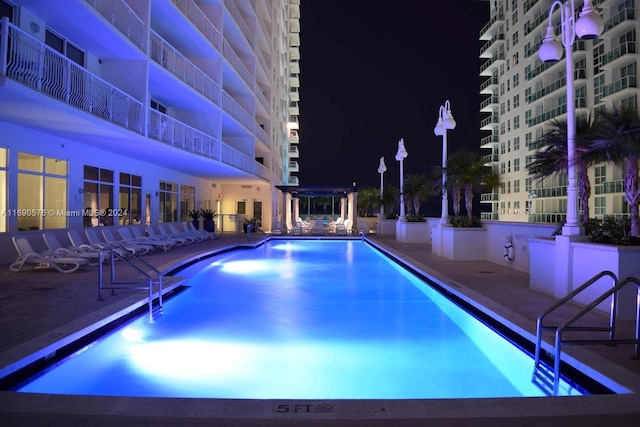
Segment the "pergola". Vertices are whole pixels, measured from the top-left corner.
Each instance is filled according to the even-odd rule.
[[[331,212],[324,212],[325,216],[332,216],[333,218],[340,217],[345,220],[349,219],[354,224],[357,218],[357,196],[358,188],[355,186],[277,186],[275,187],[283,193],[283,224],[291,224],[304,215],[310,216],[318,216],[324,214],[310,212],[313,198],[331,198]],[[300,205],[300,201],[306,198],[307,200],[306,206],[308,210],[307,212],[301,212]],[[334,199],[340,199],[340,207],[339,212],[334,211]]]

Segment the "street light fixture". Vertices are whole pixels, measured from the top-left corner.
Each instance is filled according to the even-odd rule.
[[[408,157],[408,153],[404,145],[404,140],[401,138],[398,143],[398,150],[396,154],[395,158],[400,164],[400,221],[406,221],[405,212],[403,186],[404,183],[403,164],[404,159]]]
[[[579,235],[584,233],[578,218],[578,189],[577,180],[575,135],[576,131],[575,102],[574,75],[574,65],[572,57],[573,45],[577,36],[582,39],[593,39],[599,36],[604,26],[603,21],[591,4],[591,0],[585,0],[577,22],[575,18],[575,7],[574,0],[564,2],[556,1],[550,6],[546,35],[539,49],[539,58],[544,62],[554,62],[560,60],[565,50],[567,103],[567,173],[568,177],[567,198],[567,217],[563,229],[562,235]],[[556,38],[552,22],[552,13],[557,6],[560,10],[561,24],[561,44]]]
[[[439,106],[439,115],[437,123],[434,129],[434,135],[443,137],[442,164],[442,207],[440,223],[443,224],[448,224],[448,193],[446,189],[446,185],[447,175],[446,171],[447,163],[447,130],[452,130],[456,128],[456,123],[452,115],[449,100],[446,100],[444,106]]]
[[[380,175],[380,196],[381,202],[380,209],[379,224],[382,219],[383,219],[384,215],[384,207],[382,203],[383,197],[383,177],[384,173],[387,169],[387,168],[384,161],[384,157],[383,155],[380,159],[379,167],[378,168],[378,172]]]

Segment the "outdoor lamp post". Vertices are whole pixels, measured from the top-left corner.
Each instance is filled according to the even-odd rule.
[[[591,0],[585,0],[578,19],[575,19],[575,7],[574,0],[562,2],[556,0],[550,7],[546,34],[538,53],[542,62],[554,62],[560,60],[563,55],[563,46],[565,51],[566,73],[567,107],[567,173],[568,177],[567,198],[567,217],[563,229],[562,235],[576,235],[583,234],[583,229],[578,218],[578,198],[577,171],[575,161],[576,155],[575,136],[576,128],[575,105],[574,72],[574,65],[572,57],[572,49],[577,36],[583,39],[593,39],[598,37],[602,31],[604,25],[603,21],[591,4]],[[556,38],[552,22],[552,13],[557,6],[560,10],[561,26],[561,44]]]
[[[444,106],[439,106],[439,115],[437,123],[434,129],[434,134],[437,136],[442,136],[443,141],[442,160],[442,207],[440,223],[443,224],[448,224],[448,193],[446,188],[447,172],[446,174],[447,158],[447,130],[452,130],[456,128],[456,123],[452,115],[449,100],[446,100]]]
[[[378,168],[378,172],[380,175],[380,197],[381,201],[380,210],[379,224],[382,219],[383,219],[384,215],[384,207],[382,203],[383,197],[383,177],[384,173],[387,169],[387,168],[384,161],[384,157],[383,155],[380,159],[379,167]]]
[[[408,153],[405,148],[404,144],[404,140],[401,138],[398,143],[398,150],[396,154],[395,158],[400,164],[400,221],[406,221],[405,212],[403,186],[404,188],[403,163],[404,159],[408,157]]]

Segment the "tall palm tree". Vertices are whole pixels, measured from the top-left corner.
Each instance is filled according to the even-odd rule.
[[[536,179],[541,180],[559,171],[566,171],[568,167],[567,122],[555,120],[551,122],[551,130],[544,135],[537,143],[544,148],[539,150],[534,156],[533,162],[528,165],[528,170]],[[591,193],[590,182],[588,176],[588,168],[594,161],[593,157],[587,155],[590,141],[597,127],[597,123],[589,116],[579,116],[576,121],[575,143],[577,154],[575,161],[578,181],[578,195],[583,210],[582,222],[586,224],[590,217],[589,200]]]
[[[423,174],[408,174],[405,178],[403,192],[404,190],[404,199],[403,201],[406,205],[407,211],[412,213],[417,216],[419,215],[420,203],[427,200],[431,196],[435,194],[429,178]]]
[[[499,177],[492,167],[486,166],[484,162],[484,156],[477,151],[461,150],[449,156],[447,164],[447,181],[446,186],[452,188],[458,187],[464,189],[464,194],[465,206],[467,213],[467,222],[470,227],[473,223],[472,207],[473,203],[474,191],[484,187],[494,188],[498,185]]]
[[[589,155],[600,161],[609,162],[619,166],[624,170],[624,194],[630,210],[630,219],[631,223],[630,236],[635,237],[640,237],[640,225],[639,212],[640,192],[639,168],[638,163],[640,159],[640,120],[637,109],[633,107],[620,109],[614,108],[613,111],[603,111],[599,113],[599,125],[597,133],[589,148]]]

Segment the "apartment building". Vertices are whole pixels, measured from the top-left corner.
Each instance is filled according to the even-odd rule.
[[[189,210],[202,208],[217,211],[216,231],[237,230],[241,215],[259,218],[260,225],[267,230],[280,218],[283,201],[276,185],[297,185],[300,17],[300,0],[0,0],[0,233],[2,244],[15,257],[9,238],[17,232],[107,225],[185,221]]]
[[[500,187],[490,193],[482,194],[481,201],[491,206],[490,212],[483,213],[483,218],[502,221],[564,223],[566,216],[567,173],[563,170],[539,182],[528,174],[527,167],[540,147],[537,141],[550,130],[552,120],[566,121],[567,101],[565,58],[555,63],[542,63],[537,55],[548,24],[551,0],[490,0],[490,20],[481,31],[480,39],[486,41],[481,49],[480,56],[484,62],[479,73],[486,78],[481,85],[480,92],[488,97],[481,102],[481,111],[488,114],[481,124],[481,129],[488,132],[479,145],[489,151],[485,158],[487,164],[495,168],[501,176]],[[601,108],[638,106],[638,54],[636,48],[636,37],[638,22],[635,10],[639,3],[634,0],[595,0],[591,2],[605,22],[604,30],[599,38],[588,41],[577,39],[573,51],[576,117],[589,115]],[[600,218],[606,215],[623,216],[628,214],[629,209],[622,192],[622,171],[610,164],[601,164],[589,169],[589,178],[592,188],[589,203],[591,216]],[[552,18],[556,33],[560,35],[560,8],[555,8]],[[578,0],[575,4],[576,12],[581,12],[583,2]]]

